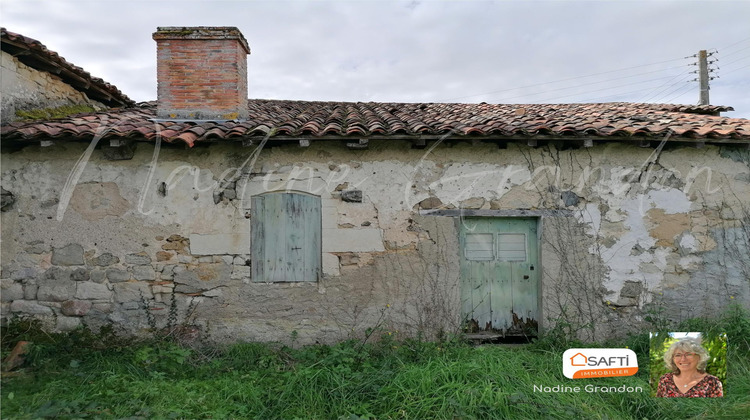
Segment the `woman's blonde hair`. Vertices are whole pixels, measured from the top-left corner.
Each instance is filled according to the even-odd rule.
[[[672,371],[672,373],[678,374],[680,371],[674,362],[673,355],[676,350],[681,350],[685,352],[691,352],[697,354],[700,358],[697,366],[697,370],[702,373],[705,371],[708,360],[710,357],[707,350],[701,346],[699,339],[687,337],[676,341],[668,348],[664,355],[664,360],[666,367]]]

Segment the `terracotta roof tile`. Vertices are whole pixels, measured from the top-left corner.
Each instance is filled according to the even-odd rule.
[[[455,136],[492,136],[531,137],[536,136],[661,137],[671,131],[673,135],[689,138],[719,139],[742,142],[750,142],[750,120],[722,117],[709,114],[732,109],[727,107],[656,104],[609,103],[597,104],[532,104],[528,105],[420,103],[366,103],[263,100],[249,100],[250,115],[247,121],[155,121],[155,103],[144,103],[134,107],[69,117],[65,119],[24,123],[11,123],[2,127],[3,141],[33,141],[70,137],[85,139],[101,134],[103,138],[123,137],[152,141],[158,136],[168,142],[182,141],[190,146],[202,141],[215,141],[266,136],[285,137],[351,138],[370,137],[441,135],[448,133]]]

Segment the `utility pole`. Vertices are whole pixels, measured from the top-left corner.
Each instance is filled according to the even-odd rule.
[[[699,105],[709,105],[709,76],[708,61],[707,59],[708,55],[706,50],[700,50],[698,54],[698,65],[699,67],[698,72],[699,76],[700,92]]]

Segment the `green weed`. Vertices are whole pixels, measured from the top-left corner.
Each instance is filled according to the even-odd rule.
[[[561,372],[561,347],[571,343],[560,336],[522,347],[485,346],[473,347],[459,340],[430,342],[414,339],[398,339],[396,332],[381,331],[380,340],[367,342],[353,340],[330,346],[319,345],[296,348],[257,343],[239,343],[205,352],[163,339],[123,342],[109,336],[84,330],[65,335],[44,335],[29,325],[12,327],[13,340],[35,338],[38,353],[14,376],[2,377],[2,417],[12,419],[54,418],[186,418],[331,419],[562,419],[575,418],[598,419],[746,418],[750,403],[750,360],[746,340],[749,325],[746,311],[734,307],[712,325],[729,333],[726,398],[705,400],[671,400],[650,398],[648,380],[648,337],[636,336],[616,345],[627,345],[646,358],[636,376],[569,381]],[[629,386],[643,392],[539,392],[534,386],[572,385]]]

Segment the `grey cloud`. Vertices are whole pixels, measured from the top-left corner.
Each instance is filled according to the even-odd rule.
[[[655,73],[617,81],[607,80],[638,73],[635,69],[587,78],[582,76],[684,57],[701,49],[720,48],[748,37],[743,17],[750,14],[750,2],[436,2],[345,2],[125,1],[103,2],[64,0],[45,2],[15,0],[3,3],[3,26],[39,40],[74,63],[112,83],[136,100],[155,100],[155,45],[150,36],[157,26],[208,25],[240,27],[253,49],[248,62],[250,97],[317,100],[386,101],[442,101],[449,100],[523,103],[558,98],[561,102],[594,99],[636,101],[648,95],[670,77],[693,69],[668,69],[691,61],[687,60],[642,68]],[[740,62],[728,67],[736,70],[712,82],[711,103],[733,106],[739,111],[729,115],[750,117],[750,102],[747,83],[749,71]],[[687,83],[678,102],[696,103],[698,89]],[[744,57],[730,49],[724,63]],[[598,89],[623,84],[621,88],[591,92]],[[579,79],[556,83],[547,82],[575,78]],[[645,83],[650,78],[666,78]]]

